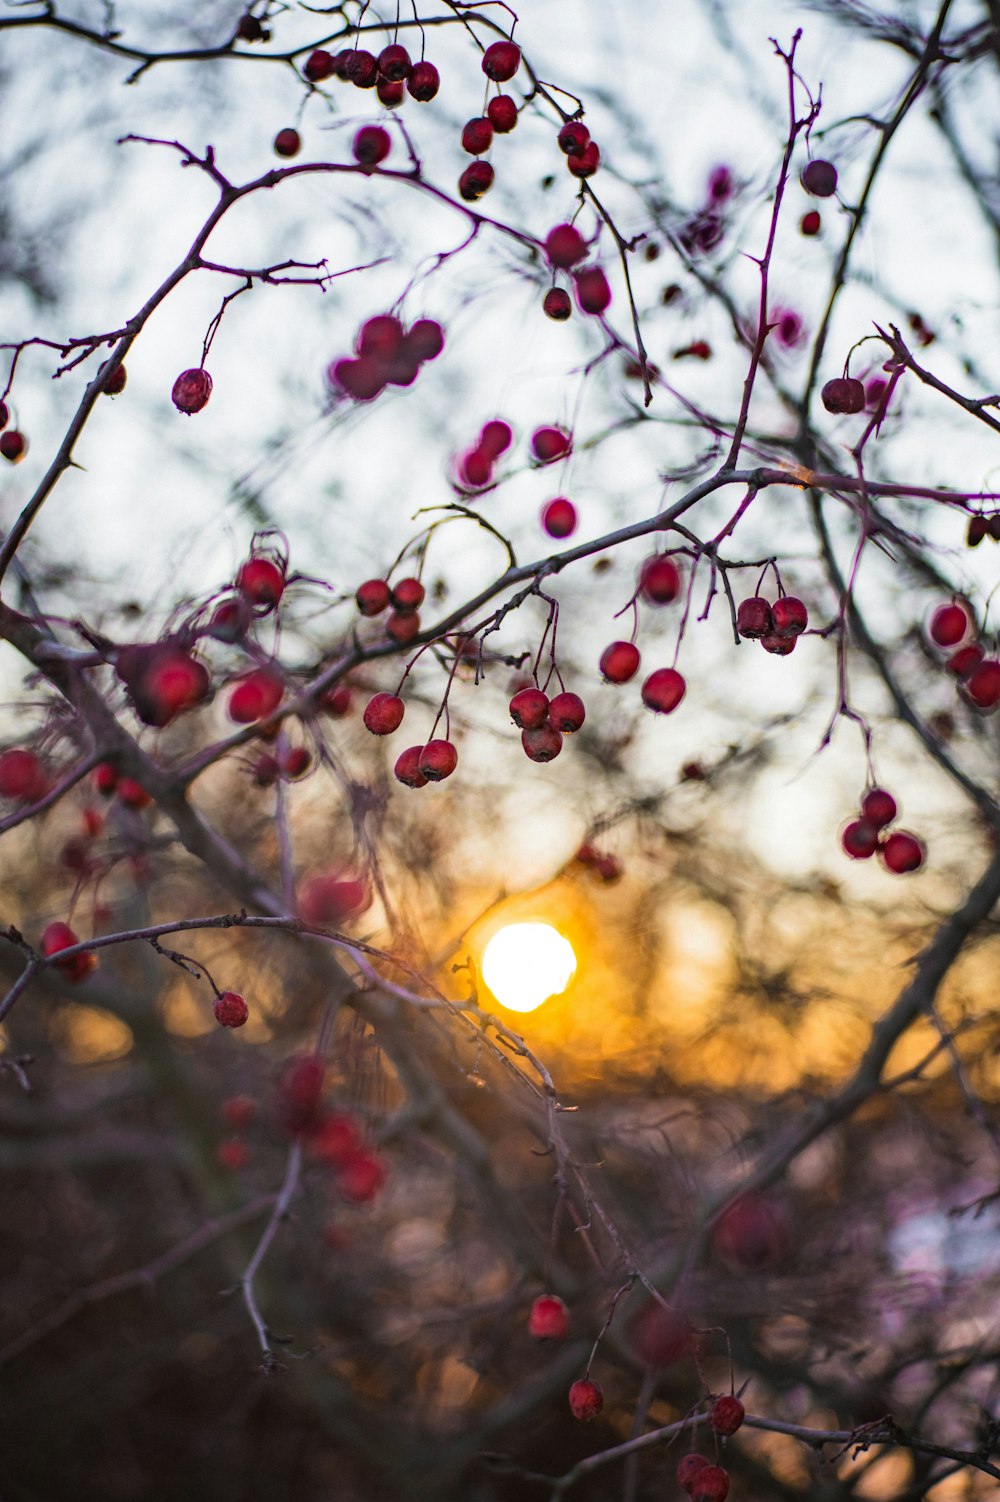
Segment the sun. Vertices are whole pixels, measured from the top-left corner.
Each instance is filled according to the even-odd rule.
[[[576,955],[570,942],[550,924],[542,922],[521,922],[507,925],[494,934],[485,947],[482,958],[482,973],[486,984],[501,1005],[510,1010],[527,1013],[535,1010],[551,997],[564,991],[577,969]]]

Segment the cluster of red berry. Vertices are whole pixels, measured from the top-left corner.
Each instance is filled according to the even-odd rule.
[[[385,1183],[386,1171],[384,1162],[367,1141],[359,1122],[346,1111],[327,1108],[324,1103],[325,1069],[322,1060],[313,1055],[293,1059],[287,1066],[279,1083],[276,1110],[277,1123],[289,1136],[300,1138],[307,1154],[333,1170],[335,1187],[342,1197],[355,1203],[366,1203],[375,1198]]]
[[[930,638],[935,646],[950,653],[945,664],[947,671],[953,674],[959,682],[961,696],[969,705],[981,712],[990,713],[1000,704],[1000,660],[986,656],[984,648],[978,640],[971,640],[975,635],[975,624],[963,605],[954,602],[938,607],[933,613],[928,630]]]
[[[760,641],[761,646],[770,653],[777,655],[789,655],[795,648],[797,639],[808,626],[808,614],[805,604],[796,596],[782,595],[773,603],[760,596],[747,597],[737,608],[737,631],[742,638]]]
[[[425,589],[420,580],[414,577],[406,577],[392,585],[384,579],[371,579],[361,583],[354,597],[360,613],[366,617],[375,617],[389,610],[385,625],[386,635],[400,645],[409,642],[419,633],[421,622],[419,612],[425,598]]]
[[[492,484],[496,462],[511,446],[514,437],[510,425],[502,419],[491,419],[483,425],[476,444],[456,459],[454,467],[456,489],[467,492],[478,491]]]
[[[8,429],[8,424],[10,420],[10,413],[6,402],[0,400],[0,430],[7,430],[0,432],[0,455],[12,463],[17,463],[24,457],[27,451],[27,441],[23,433],[15,428]]]
[[[423,363],[437,359],[444,347],[444,334],[440,324],[431,319],[418,319],[407,332],[398,317],[388,314],[375,316],[363,324],[355,342],[355,356],[338,359],[328,367],[327,376],[330,385],[358,401],[372,401],[389,385],[407,387],[413,384]]]
[[[547,258],[554,273],[562,270],[571,274],[577,303],[581,312],[590,315],[599,315],[605,312],[612,300],[611,288],[601,267],[595,264],[583,267],[578,266],[588,255],[589,244],[572,224],[564,223],[556,226],[547,235],[544,243]],[[570,294],[563,288],[555,285],[546,293],[543,303],[543,312],[556,321],[565,321],[571,314]]]
[[[896,874],[905,874],[918,869],[925,859],[925,850],[920,840],[913,834],[900,830],[888,833],[888,827],[897,816],[897,804],[892,795],[882,788],[872,787],[862,797],[859,817],[846,825],[841,834],[842,849],[853,859],[867,859],[877,853],[887,870]]]

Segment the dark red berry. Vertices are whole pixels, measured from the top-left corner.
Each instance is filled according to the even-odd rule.
[[[391,600],[394,608],[403,611],[415,611],[419,609],[425,599],[425,588],[417,578],[408,577],[399,581],[392,587]]]
[[[378,57],[378,67],[383,77],[392,81],[399,81],[406,80],[410,75],[412,68],[410,57],[405,47],[396,42],[385,47]]]
[[[127,382],[127,372],[124,364],[119,364],[113,373],[106,381],[104,387],[104,394],[112,397],[120,394],[125,389]]]
[[[932,615],[928,629],[931,640],[938,646],[947,647],[956,645],[968,632],[970,625],[969,617],[962,605],[954,604],[939,606]]]
[[[986,517],[980,514],[970,518],[967,531],[967,546],[974,547],[979,545],[989,532],[989,523]]]
[[[462,132],[461,143],[464,150],[469,154],[475,156],[481,155],[488,151],[492,143],[493,135],[493,127],[488,118],[484,117],[476,117],[467,122]]]
[[[505,82],[513,78],[521,63],[521,52],[519,47],[511,41],[496,41],[487,48],[482,59],[482,71],[491,79],[497,82]]]
[[[152,804],[152,797],[142,785],[133,779],[122,776],[117,783],[117,795],[120,802],[126,807],[136,810],[143,810]]]
[[[237,36],[240,40],[250,43],[266,40],[267,34],[261,21],[251,14],[247,13],[240,17],[237,26]]]
[[[243,996],[231,991],[226,991],[217,997],[214,1003],[213,1009],[216,1020],[222,1026],[229,1028],[236,1028],[245,1024],[249,1016],[249,1008]]]
[[[303,73],[306,79],[312,83],[320,82],[331,76],[334,71],[334,58],[329,52],[323,49],[316,49],[309,56],[303,66]]]
[[[426,61],[419,61],[413,65],[407,83],[408,92],[417,102],[428,102],[434,98],[439,90],[440,78],[438,70],[434,64]]]
[[[802,218],[800,222],[800,232],[805,237],[814,237],[820,233],[821,225],[821,216],[817,210],[809,210]]]
[[[583,259],[587,253],[587,244],[580,232],[571,224],[560,224],[549,231],[545,241],[546,254],[551,265],[560,269],[568,269]]]
[[[388,582],[382,579],[371,579],[361,584],[356,592],[355,599],[360,613],[368,618],[382,613],[390,604],[391,592]]]
[[[207,634],[218,640],[229,643],[237,642],[245,633],[251,618],[248,603],[241,597],[221,601],[214,610],[207,627]]]
[[[276,562],[264,557],[255,557],[248,560],[240,567],[236,581],[236,586],[248,601],[267,610],[273,609],[281,598],[285,587],[285,572]]]
[[[338,1167],[335,1181],[338,1192],[353,1203],[366,1203],[374,1199],[385,1183],[386,1171],[383,1162],[376,1154],[368,1150],[363,1150],[356,1153]]]
[[[693,1327],[684,1312],[651,1299],[638,1312],[629,1329],[629,1339],[636,1356],[647,1367],[661,1368],[674,1364],[690,1351],[694,1335]]]
[[[458,186],[460,196],[464,201],[475,202],[491,188],[494,180],[494,169],[488,162],[476,160],[460,176]]]
[[[583,725],[586,717],[586,710],[583,702],[577,694],[563,691],[550,700],[548,715],[549,723],[556,729],[565,734],[573,733]]]
[[[280,130],[274,138],[273,149],[276,155],[283,158],[291,158],[298,154],[301,148],[301,138],[299,132],[290,126]]]
[[[364,710],[363,719],[366,728],[373,734],[381,736],[392,733],[398,728],[404,716],[405,708],[402,698],[387,692],[378,692],[370,699]]]
[[[973,705],[980,710],[991,711],[1000,703],[1000,661],[985,658],[972,673],[964,685],[964,692]]]
[[[514,130],[518,121],[518,110],[515,100],[509,95],[502,94],[490,100],[487,109],[487,116],[494,131],[500,134],[507,134]]]
[[[783,596],[772,604],[771,611],[774,632],[780,636],[794,637],[800,634],[806,629],[808,622],[807,608],[799,598],[791,596]]]
[[[28,445],[25,436],[19,430],[9,429],[0,435],[0,455],[11,463],[20,462],[26,454]]]
[[[709,1465],[709,1461],[701,1455],[694,1452],[683,1457],[679,1463],[675,1472],[677,1482],[684,1490],[690,1493],[696,1476],[704,1468]]]
[[[117,769],[111,763],[101,763],[95,768],[93,776],[94,785],[98,793],[106,797],[110,796],[117,790],[119,778]],[[4,791],[0,787],[0,792]]]
[[[763,597],[755,596],[742,600],[737,611],[737,630],[740,636],[746,639],[758,639],[770,633],[773,629],[772,609],[770,603]]]
[[[969,677],[985,658],[984,649],[977,643],[972,643],[958,649],[947,661],[946,667],[949,672],[962,679]]]
[[[802,186],[811,195],[823,198],[830,197],[836,192],[838,180],[837,169],[830,162],[815,158],[807,164],[801,175]]]
[[[350,52],[343,65],[347,80],[359,88],[374,88],[377,82],[379,71],[377,59],[365,49],[357,49]]]
[[[686,690],[686,683],[683,677],[676,669],[670,668],[657,669],[647,677],[642,687],[642,699],[646,707],[658,713],[670,713],[677,707],[683,698]]]
[[[876,830],[880,830],[893,821],[897,814],[897,802],[888,791],[878,787],[874,787],[866,792],[862,800],[861,811],[864,819],[874,826]]]
[[[10,413],[6,401],[0,400],[0,429],[5,428],[10,420]]]
[[[283,679],[264,667],[250,673],[237,684],[230,697],[228,707],[229,716],[235,723],[253,723],[270,715],[279,706],[284,690]]]
[[[727,202],[732,196],[735,188],[733,176],[729,167],[725,165],[719,165],[710,172],[708,180],[708,197],[710,201],[717,203]]]
[[[81,941],[69,925],[59,921],[48,924],[41,937],[41,946],[44,956],[51,956],[76,945]],[[98,956],[92,951],[85,951],[67,959],[56,962],[57,968],[61,971],[73,982],[79,982],[86,978],[98,966]]]
[[[312,756],[308,749],[302,746],[296,746],[285,749],[280,758],[280,767],[284,776],[290,780],[295,780],[303,776],[308,770],[312,762]]]
[[[745,1409],[743,1403],[733,1395],[723,1395],[716,1399],[709,1408],[708,1417],[711,1428],[718,1434],[725,1437],[733,1435],[742,1425],[745,1415]]]
[[[572,502],[563,497],[557,497],[544,505],[541,514],[542,527],[552,538],[560,539],[570,536],[575,531],[577,524],[577,512]]]
[[[216,1149],[216,1159],[220,1166],[229,1172],[238,1172],[247,1166],[249,1159],[249,1149],[246,1143],[239,1137],[231,1137],[219,1143]]]
[[[1000,512],[996,512],[989,517],[987,523],[987,527],[990,537],[995,541],[1000,541]]]
[[[783,656],[788,655],[796,648],[797,638],[793,636],[781,635],[774,631],[764,634],[760,639],[760,643],[764,650],[773,655]]]
[[[610,304],[612,297],[610,285],[601,267],[591,266],[575,274],[574,281],[577,303],[582,312],[592,315],[598,315],[604,312]]]
[[[404,337],[404,330],[401,321],[393,315],[385,314],[374,316],[363,323],[354,342],[357,355],[387,363],[397,355]]]
[[[549,463],[564,457],[571,453],[572,443],[571,437],[565,430],[555,427],[541,427],[532,434],[531,443],[532,454],[539,463]]]
[[[603,1391],[599,1384],[587,1378],[575,1381],[569,1389],[568,1400],[573,1417],[582,1422],[590,1422],[599,1415],[603,1408],[604,1402]]]
[[[321,873],[307,879],[298,894],[298,911],[304,921],[318,927],[336,926],[345,919],[362,913],[371,904],[371,893],[365,881],[353,876],[346,876],[342,873]]]
[[[0,797],[32,802],[43,796],[47,789],[48,784],[39,759],[33,752],[19,748],[13,748],[0,754]]]
[[[920,868],[926,855],[921,840],[908,832],[895,831],[879,848],[879,857],[888,870],[896,874],[905,874]]]
[[[491,483],[493,476],[493,459],[481,446],[461,456],[458,466],[458,473],[463,487],[473,490],[479,489]]]
[[[426,786],[428,779],[420,769],[420,760],[425,748],[421,746],[412,746],[403,751],[397,759],[394,769],[394,774],[400,782],[412,788],[420,788]]]
[[[352,147],[354,158],[365,170],[372,170],[388,157],[391,150],[391,139],[387,130],[380,126],[368,125],[361,127],[355,136]]]
[[[557,137],[557,143],[566,156],[578,156],[586,147],[590,140],[590,131],[582,121],[569,121],[562,126]]]
[[[405,84],[401,81],[390,80],[380,77],[376,86],[376,93],[379,100],[385,107],[391,109],[399,107],[405,101]]]
[[[878,842],[878,826],[865,817],[847,824],[841,834],[841,844],[845,853],[853,859],[867,859],[874,855]]]
[[[592,140],[578,153],[567,156],[567,168],[575,176],[582,179],[592,176],[599,169],[601,158],[597,143]]]
[[[325,1070],[323,1060],[311,1054],[290,1060],[283,1073],[278,1089],[276,1112],[280,1124],[284,1130],[293,1135],[299,1135],[317,1129],[321,1120],[321,1103],[324,1084]]]
[[[606,647],[600,658],[599,664],[601,672],[607,681],[618,684],[627,682],[634,676],[640,665],[640,651],[633,643],[625,641],[616,641]]]
[[[422,748],[418,765],[420,773],[429,781],[437,782],[445,779],[453,773],[457,765],[458,757],[456,747],[447,739],[437,739],[429,742]]]
[[[213,384],[210,374],[202,368],[194,368],[182,372],[177,378],[172,389],[172,401],[178,410],[189,415],[199,412],[207,403],[211,395]]]
[[[549,698],[538,688],[524,688],[517,693],[510,699],[509,710],[513,722],[521,729],[535,729],[547,723],[549,708]]]
[[[407,344],[412,354],[421,362],[434,360],[440,355],[444,347],[445,341],[443,329],[437,321],[429,319],[420,319],[413,324],[407,337]]]
[[[280,769],[277,759],[268,753],[262,753],[254,762],[252,768],[252,775],[255,786],[262,788],[268,788],[274,786],[280,777]]]
[[[480,450],[492,459],[497,458],[510,448],[513,438],[512,430],[509,424],[502,420],[495,419],[484,424],[480,436],[479,444]]]
[[[857,414],[865,408],[865,390],[861,381],[848,377],[832,378],[823,387],[821,393],[822,403],[828,412],[836,414]]]
[[[328,368],[328,377],[348,395],[358,401],[372,400],[384,390],[387,383],[385,364],[373,357],[365,356],[358,359],[339,359]]]
[[[569,1331],[569,1314],[565,1303],[556,1295],[546,1294],[538,1297],[533,1301],[528,1320],[528,1332],[535,1340],[547,1340],[564,1339]]]
[[[691,1485],[690,1494],[693,1502],[725,1502],[729,1489],[729,1475],[723,1468],[716,1465],[707,1465],[696,1472]]]
[[[671,603],[676,597],[680,588],[680,574],[677,566],[669,555],[664,554],[651,557],[640,569],[639,593],[646,602],[657,605]]]
[[[351,688],[345,684],[336,684],[322,692],[317,701],[318,707],[333,718],[343,718],[350,710],[353,697]]]
[[[563,736],[549,724],[542,724],[535,728],[523,729],[521,736],[522,746],[527,756],[534,761],[547,764],[562,752]]]
[[[238,1131],[245,1131],[255,1122],[258,1112],[258,1102],[250,1095],[237,1095],[227,1099],[222,1103],[221,1112],[222,1117],[226,1124]]]
[[[546,294],[543,300],[543,310],[547,316],[555,321],[565,321],[571,316],[572,308],[571,300],[568,293],[562,288],[551,288]]]
[[[386,621],[386,633],[391,639],[399,644],[405,644],[414,639],[420,630],[420,617],[418,612],[412,611],[392,610]]]

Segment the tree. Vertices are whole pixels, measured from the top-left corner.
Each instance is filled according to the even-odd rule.
[[[993,476],[996,203],[981,123],[1000,54],[995,6],[803,2],[796,18],[692,1],[661,23],[578,4],[536,15],[434,0],[412,13],[268,3],[248,9],[13,6],[1,17],[10,97],[47,92],[52,112],[17,111],[2,264],[9,301],[0,623],[12,699],[0,765],[6,847],[2,1085],[12,1273],[0,1361],[19,1382],[3,1421],[10,1497],[93,1496],[581,1497],[924,1496],[999,1478],[995,1402],[996,1018],[991,981],[1000,883],[994,720],[1000,677],[991,612],[1000,506]],[[575,947],[576,979],[553,982],[516,946],[513,994],[481,971],[485,940],[520,919],[550,922]],[[564,983],[567,988],[522,1023],[516,1004]]]

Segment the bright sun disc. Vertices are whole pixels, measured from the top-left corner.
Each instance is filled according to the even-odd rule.
[[[495,997],[505,1008],[520,1012],[532,1012],[549,998],[564,991],[577,968],[576,956],[570,942],[548,923],[524,922],[509,925],[499,930],[487,943],[482,958],[482,971],[485,982]]]

